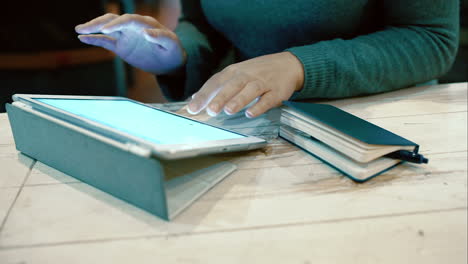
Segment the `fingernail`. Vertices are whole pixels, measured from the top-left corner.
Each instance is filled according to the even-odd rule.
[[[215,103],[211,103],[213,104],[210,104],[209,109],[214,112],[217,113],[219,112],[219,104]]]
[[[237,107],[237,103],[229,103],[225,108],[225,112],[230,115],[234,114],[235,111]]]
[[[254,113],[253,113],[249,110],[248,109],[245,113],[246,117],[249,118],[253,118],[254,117]]]
[[[88,44],[89,44],[88,41],[89,43],[89,38],[87,38],[87,37],[82,35],[78,35],[78,39],[82,42]]]
[[[214,117],[218,115],[218,113],[213,111],[209,108],[206,108],[206,110],[207,114],[211,116],[212,117]]]
[[[234,113],[230,110],[226,108],[224,108],[224,112],[228,115],[233,115]]]
[[[220,110],[219,109],[219,104],[217,103],[214,103],[210,104],[207,108],[207,112],[210,116],[214,116],[213,117],[218,115]]]
[[[233,109],[230,109],[226,107],[225,106],[224,111],[227,115],[233,115],[234,113],[235,112],[231,110]]]
[[[81,25],[79,25],[75,27],[75,31],[78,33],[85,33],[83,29],[83,26]]]
[[[187,107],[187,111],[191,114],[197,114],[198,112],[198,106],[195,104],[189,104]]]

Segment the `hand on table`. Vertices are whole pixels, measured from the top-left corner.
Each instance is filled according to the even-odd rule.
[[[107,14],[90,21],[75,28],[76,32],[80,34],[79,39],[84,43],[92,45],[99,46],[114,52],[124,60],[130,64],[145,71],[157,74],[165,74],[175,70],[185,64],[186,58],[185,52],[178,38],[175,33],[165,27],[152,17],[132,14],[119,15],[113,14]]]
[[[282,101],[289,99],[294,92],[302,88],[304,80],[304,74],[302,64],[294,55],[289,52],[283,52],[274,54],[267,55],[230,65],[222,71],[212,76],[194,96],[188,106],[189,113],[196,114],[205,109],[212,117],[223,111],[229,115],[235,114],[258,97],[258,101],[246,111],[246,116],[251,118],[259,115],[274,107],[281,105]]]

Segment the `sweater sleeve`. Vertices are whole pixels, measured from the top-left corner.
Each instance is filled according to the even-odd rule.
[[[305,75],[303,88],[294,94],[292,99],[315,98],[335,98],[378,93],[402,88],[437,78],[449,70],[457,52],[459,24],[459,0],[383,0],[384,23],[382,30],[348,40],[336,39],[288,49],[293,54],[303,63]]]
[[[158,82],[165,97],[174,101],[179,101],[185,99],[200,89],[205,82],[214,72],[218,65],[220,59],[229,46],[227,40],[210,26],[205,17],[199,0],[182,0],[182,14],[175,32],[179,38],[184,49],[187,55],[187,62],[185,66],[173,74],[158,76]]]

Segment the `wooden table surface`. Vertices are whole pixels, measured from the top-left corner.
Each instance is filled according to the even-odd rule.
[[[421,144],[421,152],[431,160],[427,165],[404,164],[363,184],[357,184],[295,147],[276,137],[279,111],[273,111],[260,119],[246,120],[242,116],[209,118],[205,115],[197,117],[217,124],[222,124],[243,132],[256,133],[269,139],[270,144],[263,150],[240,154],[229,154],[224,157],[238,165],[238,169],[207,193],[171,222],[164,221],[26,156],[19,154],[16,150],[6,114],[0,114],[0,263],[293,263],[467,263],[467,83],[412,88],[379,95],[327,102]],[[170,104],[163,107],[184,112],[180,104]]]

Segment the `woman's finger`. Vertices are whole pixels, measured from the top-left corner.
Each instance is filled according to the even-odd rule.
[[[167,50],[169,47],[173,46],[173,42],[177,40],[177,37],[174,32],[173,32],[169,30],[154,28],[147,28],[149,29],[144,29],[144,36],[147,41],[156,44],[160,45],[163,48]]]
[[[89,34],[101,32],[101,28],[106,24],[115,19],[119,16],[118,15],[109,13],[102,16],[96,18],[86,23],[79,25],[75,26],[75,31],[80,34]]]
[[[281,101],[277,99],[277,97],[274,93],[270,91],[261,96],[258,102],[253,105],[253,106],[246,110],[246,116],[250,118],[253,118],[258,116],[273,108],[281,105]]]
[[[212,116],[214,116],[224,109],[227,114],[232,114],[236,113],[229,109],[224,108],[227,102],[228,102],[237,94],[243,89],[248,82],[246,75],[236,75],[235,77],[222,84],[219,89],[219,91],[216,95],[210,102],[207,108],[207,112]]]
[[[240,80],[244,80],[237,67],[235,64],[234,64],[227,67],[222,71],[212,76],[193,97],[187,108],[189,112],[193,114],[197,114],[206,107],[209,102],[213,99],[222,88],[221,85],[228,82],[229,80],[237,78]]]
[[[148,16],[144,16],[133,14],[125,14],[117,18],[104,25],[101,29],[102,32],[106,34],[125,29],[130,28],[138,29],[149,28],[163,28],[162,25],[153,18]]]
[[[96,35],[79,35],[78,38],[79,38],[81,42],[92,45],[101,47],[111,51],[114,51],[116,47],[117,40],[114,38],[106,35],[98,34]]]
[[[207,81],[205,83],[192,99],[188,105],[187,109],[190,114],[197,114],[204,109],[211,100],[216,95],[219,90],[220,78],[221,72],[214,75]]]
[[[243,108],[254,100],[258,97],[263,95],[267,90],[264,84],[260,81],[256,80],[257,81],[248,82],[241,91],[228,102],[224,108],[228,114],[233,114],[239,112]]]

